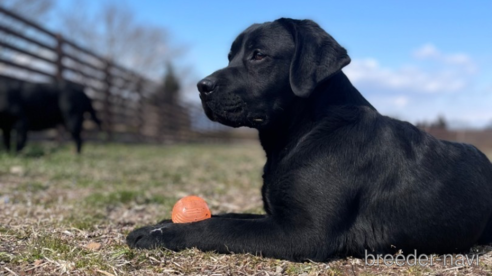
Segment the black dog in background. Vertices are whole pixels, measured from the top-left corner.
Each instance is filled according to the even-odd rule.
[[[176,224],[166,221],[133,231],[126,239],[130,247],[141,248],[164,247],[175,251],[193,247],[207,251],[261,254],[265,256],[299,261],[308,259],[320,262],[334,255],[364,256],[366,250],[372,254],[394,253],[401,249],[405,253],[448,253],[466,250],[476,243],[492,243],[492,165],[485,155],[471,145],[441,141],[407,123],[381,115],[356,89],[341,70],[351,61],[345,49],[315,23],[308,20],[279,19],[273,22],[253,25],[239,35],[232,45],[229,55],[229,65],[200,81],[198,87],[205,112],[210,119],[233,127],[248,126],[258,129],[261,143],[266,153],[267,161],[264,167],[262,194],[266,215],[234,214],[219,215],[196,223]]]
[[[3,132],[3,141],[6,149],[10,151],[10,139],[12,130],[16,130],[16,151],[22,150],[26,143],[28,131],[33,131],[42,130],[55,127],[59,125],[64,125],[71,134],[76,143],[78,153],[81,152],[82,143],[81,134],[84,115],[86,112],[90,113],[92,119],[100,128],[101,122],[97,117],[91,103],[91,101],[84,92],[84,87],[78,84],[66,81],[50,83],[32,83],[6,78],[0,78],[0,127]]]

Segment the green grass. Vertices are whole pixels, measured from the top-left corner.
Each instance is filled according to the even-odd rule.
[[[350,258],[335,260],[325,263],[295,263],[243,254],[223,255],[191,249],[176,253],[165,250],[131,250],[123,243],[127,233],[136,227],[156,222],[169,217],[172,206],[180,197],[196,193],[206,199],[213,213],[228,212],[248,212],[261,213],[261,172],[265,155],[257,145],[198,145],[152,146],[111,144],[107,145],[88,143],[81,156],[74,155],[71,145],[57,146],[53,144],[30,144],[22,154],[16,156],[0,151],[0,274],[37,275],[67,274],[74,275],[145,275],[150,274],[179,275],[202,274],[233,275],[375,275],[379,274],[426,275],[430,273],[451,274],[491,273],[491,255],[487,254],[480,267],[451,270],[443,267],[427,268],[404,267],[376,268],[364,267],[363,260]],[[98,244],[100,248],[90,248],[90,244]]]

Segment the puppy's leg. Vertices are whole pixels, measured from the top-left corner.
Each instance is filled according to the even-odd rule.
[[[27,135],[28,129],[27,122],[24,120],[20,120],[16,123],[15,127],[16,133],[16,151],[19,152],[24,148],[27,140]]]
[[[163,247],[173,250],[180,250],[195,247],[204,251],[215,251],[219,253],[248,253],[270,257],[300,261],[308,259],[313,260],[324,260],[333,252],[333,248],[326,246],[325,242],[317,239],[324,236],[314,232],[316,228],[302,223],[298,225],[287,222],[281,223],[272,217],[267,217],[256,219],[238,219],[214,217],[200,222],[181,224],[161,224],[151,227],[144,227],[131,232],[127,238],[128,246],[135,248],[154,248]]]
[[[243,219],[254,219],[263,218],[267,215],[252,214],[248,214],[230,213],[223,213],[225,214],[212,215],[212,217],[217,218],[224,218]],[[161,221],[157,224],[162,224],[173,223],[172,220],[168,219],[166,219]]]
[[[488,244],[492,244],[492,218],[490,218],[488,223],[483,232],[478,242],[478,244],[484,244],[482,245]]]
[[[74,132],[73,131],[72,136],[76,144],[76,149],[78,154],[82,153],[81,152],[82,145],[82,141],[81,137],[80,132]]]
[[[2,128],[3,136],[3,143],[6,151],[9,152],[10,150],[10,145],[11,133],[11,129],[7,127],[6,128]]]
[[[81,132],[82,130],[83,116],[78,114],[76,115],[71,115],[67,116],[66,123],[67,127],[73,138],[76,144],[77,152],[79,155],[81,152],[82,145]]]
[[[250,214],[232,213],[223,213],[225,214],[212,215],[212,217],[222,218],[239,219],[256,219],[265,218],[266,216],[267,215],[257,214]]]

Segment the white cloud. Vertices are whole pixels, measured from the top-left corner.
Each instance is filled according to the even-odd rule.
[[[343,70],[361,92],[381,113],[396,117],[413,122],[424,120],[434,120],[439,114],[450,120],[466,122],[469,126],[478,127],[487,125],[492,118],[492,110],[489,103],[492,99],[492,90],[487,89],[487,94],[481,90],[478,80],[480,76],[477,65],[470,55],[463,53],[444,53],[432,44],[426,44],[410,53],[410,59],[407,63],[396,67],[383,64],[375,58],[355,59]],[[485,88],[487,86],[490,81],[486,80]]]
[[[435,58],[439,56],[441,54],[433,44],[425,44],[420,48],[414,51],[414,56],[417,58],[423,58],[421,59],[428,58]]]
[[[378,61],[372,58],[355,60],[350,65],[346,67],[344,71],[354,83],[373,88],[379,88],[383,91],[387,90],[394,91],[403,90],[418,93],[437,93],[456,92],[464,89],[468,84],[468,80],[467,76],[463,76],[463,72],[446,70],[430,72],[413,66],[405,66],[397,69],[381,66]]]
[[[432,60],[443,63],[449,65],[453,65],[460,66],[465,69],[469,73],[475,73],[478,69],[476,65],[473,61],[470,56],[464,53],[459,53],[447,54],[443,53],[436,48],[433,44],[428,43],[419,48],[413,52],[413,56],[418,59],[423,60]]]
[[[408,119],[404,111],[409,108],[409,105],[414,105],[415,103],[410,97],[403,95],[390,96],[386,95],[375,95],[369,94],[362,92],[369,102],[374,106],[384,115],[388,115],[397,118],[403,118]]]
[[[409,102],[409,98],[405,96],[399,96],[393,99],[392,100],[395,106],[400,107],[405,107]]]

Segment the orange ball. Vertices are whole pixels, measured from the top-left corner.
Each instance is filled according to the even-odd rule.
[[[197,196],[187,196],[177,201],[172,210],[172,223],[186,223],[195,222],[211,218],[211,213],[209,208],[206,202],[201,198]]]

